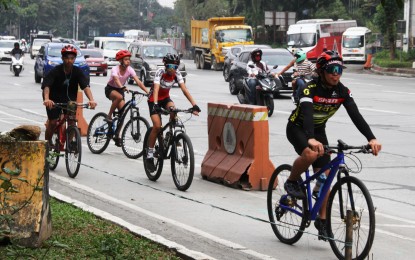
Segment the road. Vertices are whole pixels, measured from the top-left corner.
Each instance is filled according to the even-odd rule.
[[[211,258],[224,259],[335,259],[328,243],[317,240],[316,231],[312,225],[305,235],[293,247],[280,243],[267,223],[266,192],[256,191],[244,191],[223,186],[201,179],[200,165],[208,148],[207,121],[207,102],[237,103],[236,97],[230,94],[221,72],[197,70],[191,61],[185,61],[188,72],[187,86],[202,110],[200,117],[192,117],[185,124],[195,150],[196,168],[194,182],[187,192],[178,192],[172,181],[168,163],[159,181],[153,183],[147,179],[143,169],[142,159],[132,160],[126,158],[121,149],[111,144],[103,154],[97,155],[90,154],[84,138],[82,166],[77,179],[71,179],[67,176],[64,163],[60,162],[56,170],[50,173],[50,187],[53,191],[101,210],[134,225],[138,226],[190,250],[203,253]],[[361,72],[355,64],[343,73],[342,82],[350,88],[359,107],[377,137],[383,143],[383,150],[379,156],[364,155],[358,156],[364,166],[362,172],[356,175],[368,186],[376,208],[376,233],[371,255],[373,259],[412,259],[412,250],[415,240],[415,181],[413,177],[415,170],[415,156],[411,153],[414,146],[415,120],[413,110],[415,95],[412,79],[377,75]],[[22,124],[32,124],[40,126],[44,131],[45,110],[42,105],[40,84],[34,83],[33,60],[26,58],[25,71],[18,77],[14,77],[6,64],[0,64],[0,133]],[[284,135],[288,115],[294,107],[290,99],[275,99],[276,112],[269,120],[270,159],[276,165],[293,162],[296,154]],[[358,145],[365,143],[365,139],[353,125],[343,108],[330,121],[327,130],[330,142],[334,143],[340,138],[351,144]],[[107,78],[91,76],[92,91],[98,104],[97,109],[83,111],[88,122],[96,112],[108,112],[110,102],[105,98],[104,89]],[[190,106],[178,88],[171,90],[172,98],[178,107]],[[145,101],[140,104],[142,114],[148,119],[148,109]]]

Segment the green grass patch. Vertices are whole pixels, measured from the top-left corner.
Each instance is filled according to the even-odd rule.
[[[0,258],[3,259],[104,259],[182,259],[176,255],[175,252],[149,240],[137,236],[122,227],[101,219],[72,205],[51,199],[52,221],[52,235],[45,243],[43,247],[34,249],[24,248],[14,245],[0,246]]]
[[[377,52],[374,56],[374,64],[380,66],[380,67],[391,68],[412,68],[412,64],[415,60],[415,50],[410,50],[407,52],[402,52],[401,50],[397,50],[396,53],[396,57],[395,61],[390,59],[390,54],[388,50],[384,50],[380,52]]]

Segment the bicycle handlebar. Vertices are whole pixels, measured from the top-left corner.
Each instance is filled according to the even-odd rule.
[[[325,145],[324,148],[327,153],[335,153],[344,151],[349,150],[359,150],[354,153],[372,153],[371,147],[369,144],[357,146],[352,146],[347,144],[343,141],[340,139],[339,138],[338,143],[336,146],[330,145]]]
[[[160,113],[164,115],[169,115],[171,113],[178,113],[182,112],[183,113],[192,113],[194,112],[193,108],[185,109],[177,109],[177,108],[166,110],[166,109],[161,107],[160,109]]]
[[[68,103],[54,103],[54,107],[59,107],[63,109],[67,109]],[[89,109],[89,107],[88,103],[76,103],[76,106],[79,107],[85,108]]]
[[[140,95],[148,97],[148,94],[147,93],[143,93],[138,91],[131,91],[130,89],[129,94],[130,92],[133,96],[138,95]]]

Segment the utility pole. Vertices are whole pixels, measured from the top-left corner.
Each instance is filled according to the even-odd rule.
[[[76,4],[75,0],[73,2],[73,34],[72,38],[75,39],[76,35],[75,37],[76,32],[75,34],[76,28]]]

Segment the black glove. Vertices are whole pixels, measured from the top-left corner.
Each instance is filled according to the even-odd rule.
[[[161,106],[160,108],[159,104],[154,104],[153,109],[154,112],[156,113],[160,113],[161,111]]]
[[[196,105],[195,104],[192,108],[193,111],[201,112],[201,109]]]

